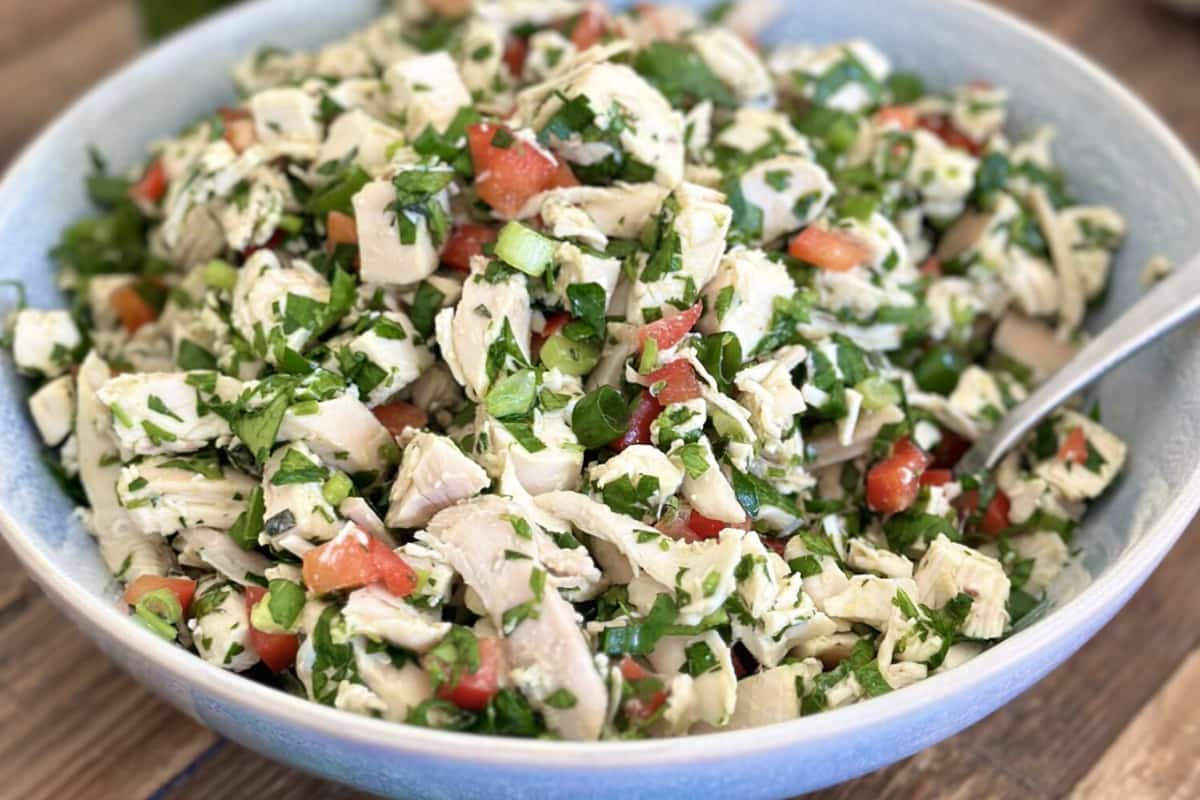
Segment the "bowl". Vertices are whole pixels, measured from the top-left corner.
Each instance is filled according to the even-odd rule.
[[[13,457],[0,479],[0,527],[10,546],[44,590],[109,656],[154,691],[208,727],[268,756],[375,793],[399,797],[780,798],[847,779],[901,759],[968,726],[1024,690],[1068,657],[1115,614],[1161,560],[1200,505],[1200,407],[1193,387],[1200,385],[1200,348],[1194,329],[1178,332],[1108,377],[1097,390],[1107,424],[1132,445],[1124,477],[1090,513],[1078,536],[1079,562],[1058,580],[1032,622],[967,665],[897,692],[820,715],[758,729],[669,740],[588,744],[489,738],[391,724],[318,706],[220,670],[150,634],[117,610],[117,587],[39,458],[39,441],[26,415],[23,383],[7,361],[0,377],[0,431]],[[1058,128],[1057,155],[1079,197],[1122,209],[1131,223],[1107,301],[1089,323],[1099,326],[1139,296],[1141,264],[1160,251],[1178,261],[1200,249],[1200,171],[1184,147],[1138,99],[1086,59],[1014,18],[981,5],[950,0],[805,0],[793,0],[770,31],[766,41],[870,39],[891,55],[899,68],[920,70],[936,87],[978,78],[1011,88],[1011,126],[1020,132],[1047,121]],[[47,252],[64,226],[89,211],[81,180],[88,170],[87,146],[94,145],[119,169],[138,162],[151,139],[175,130],[234,97],[229,70],[238,57],[264,43],[308,48],[362,26],[379,8],[378,0],[266,0],[228,11],[151,51],[95,88],[49,126],[13,165],[0,187],[0,278],[24,280],[32,306],[61,305]]]

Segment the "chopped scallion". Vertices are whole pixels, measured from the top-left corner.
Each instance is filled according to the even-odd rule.
[[[549,265],[554,255],[555,243],[550,239],[515,221],[510,221],[501,229],[495,245],[495,254],[507,264],[531,276],[540,276]]]
[[[582,376],[590,372],[598,363],[600,353],[598,345],[591,341],[574,341],[560,332],[546,340],[542,347],[540,355],[541,361],[547,368],[556,369],[567,375]]]

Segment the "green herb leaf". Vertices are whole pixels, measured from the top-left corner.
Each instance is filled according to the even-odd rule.
[[[615,656],[623,654],[644,655],[651,653],[659,639],[668,632],[669,627],[675,622],[678,612],[674,599],[667,593],[659,593],[646,618],[641,622],[619,627],[605,628],[600,637],[599,649],[608,655]]]
[[[685,648],[686,661],[684,667],[686,674],[695,677],[719,668],[716,657],[707,643],[702,641],[697,641]]]
[[[584,323],[597,339],[603,341],[606,331],[606,322],[605,318],[608,299],[603,287],[596,283],[571,284],[567,289],[567,294],[570,304],[572,317]]]
[[[656,41],[638,52],[634,60],[634,69],[658,89],[675,108],[687,107],[704,100],[709,100],[716,106],[724,108],[735,108],[738,100],[697,54],[683,45],[660,41]]]
[[[920,542],[930,543],[943,534],[952,540],[958,540],[960,536],[955,525],[943,517],[910,510],[890,516],[884,523],[884,531],[890,549],[898,553],[905,553],[916,544]]]
[[[230,537],[241,547],[246,550],[250,550],[257,546],[259,534],[263,531],[265,507],[264,493],[261,486],[255,486],[251,492],[247,508],[239,514],[229,532]]]
[[[427,281],[422,281],[416,289],[410,309],[410,318],[415,329],[426,339],[433,335],[434,329],[434,320],[445,299],[445,294]]]
[[[284,579],[272,579],[269,583],[268,593],[267,597],[270,614],[275,623],[281,627],[290,630],[297,620],[306,600],[304,589],[297,583]]]
[[[287,411],[290,402],[291,386],[278,391],[274,397],[260,409],[240,415],[232,424],[233,431],[249,450],[259,464],[264,463],[269,456],[280,426]]]
[[[623,433],[628,422],[629,409],[621,395],[613,387],[603,386],[590,392],[578,401],[572,412],[571,427],[580,443],[587,449],[593,449],[611,442]]]
[[[188,339],[184,338],[179,341],[176,363],[181,370],[216,370],[218,361],[212,353]]]
[[[323,483],[329,476],[329,470],[320,464],[309,460],[305,455],[292,448],[288,448],[281,461],[278,469],[271,479],[271,484],[277,486],[310,483]]]
[[[532,369],[522,369],[494,383],[489,390],[486,397],[486,407],[489,414],[498,419],[524,416],[532,409],[536,398],[537,375]]]

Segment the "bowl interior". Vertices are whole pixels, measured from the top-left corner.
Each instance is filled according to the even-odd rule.
[[[1200,249],[1200,174],[1187,154],[1144,109],[1081,61],[977,5],[946,0],[910,0],[901,14],[892,0],[809,0],[782,4],[784,11],[765,36],[766,43],[869,38],[891,57],[898,68],[918,71],[936,88],[979,78],[1010,89],[1010,131],[1020,135],[1047,123],[1057,129],[1055,155],[1078,199],[1112,205],[1128,217],[1130,234],[1118,255],[1107,300],[1089,317],[1089,327],[1099,327],[1140,296],[1140,268],[1152,255],[1163,254],[1178,262]],[[88,169],[87,147],[95,146],[118,171],[140,161],[148,143],[235,98],[229,70],[242,55],[266,43],[289,47],[312,47],[362,26],[379,10],[377,0],[267,0],[221,17],[178,41],[170,40],[145,60],[98,88],[51,126],[13,168],[0,188],[0,239],[5,253],[0,278],[23,282],[33,307],[62,305],[48,252],[64,226],[90,212],[81,182]],[[1092,579],[1114,568],[1122,552],[1152,533],[1170,504],[1194,476],[1200,440],[1200,410],[1193,387],[1200,384],[1200,346],[1192,329],[1178,332],[1107,377],[1096,391],[1106,424],[1131,444],[1124,478],[1092,510],[1077,537],[1078,566],[1060,577],[1039,617],[1049,615],[1083,591]],[[116,588],[67,500],[42,465],[40,443],[25,411],[25,385],[5,355],[0,377],[0,428],[11,456],[0,476],[0,508],[9,515],[8,536],[20,537],[53,564],[55,580],[69,582],[98,598],[111,599]]]

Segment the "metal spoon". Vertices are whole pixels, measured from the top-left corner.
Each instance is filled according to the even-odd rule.
[[[955,467],[956,474],[976,473],[993,468],[1010,449],[1032,428],[1069,398],[1098,379],[1112,368],[1179,325],[1200,315],[1200,255],[1163,280],[1085,346],[1067,363],[1007,414],[995,428],[975,442]]]

